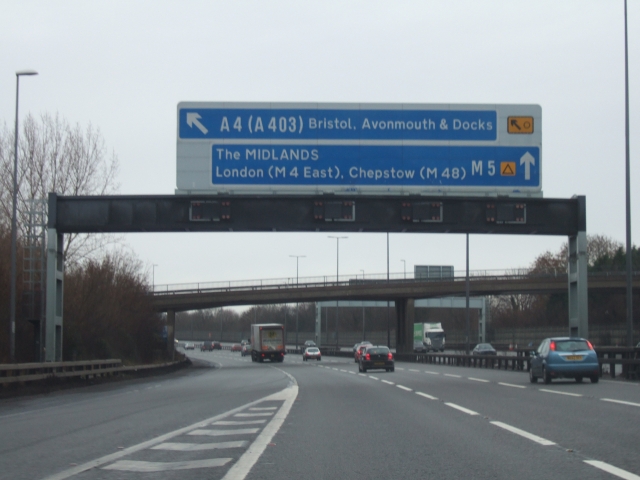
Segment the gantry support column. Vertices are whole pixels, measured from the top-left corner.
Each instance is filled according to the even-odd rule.
[[[412,297],[407,299],[396,299],[395,302],[397,321],[396,330],[396,353],[411,353],[413,350],[413,335],[415,316],[415,301]]]
[[[171,359],[174,360],[175,348],[175,334],[174,336],[175,328],[175,310],[167,310],[167,350]]]
[[[57,362],[62,361],[63,317],[63,289],[64,267],[63,244],[63,234],[58,233],[56,229],[50,227],[48,230],[47,248],[46,297],[46,317],[45,326],[46,332],[44,346],[45,353],[44,357],[46,362]]]
[[[569,335],[587,338],[589,334],[588,327],[588,297],[587,274],[588,259],[587,256],[587,239],[585,231],[581,231],[575,236],[569,237],[568,280],[569,327]]]

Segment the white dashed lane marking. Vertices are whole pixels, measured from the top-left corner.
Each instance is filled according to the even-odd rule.
[[[444,376],[455,378],[461,378],[461,376],[460,375],[450,374],[444,374]]]
[[[619,404],[631,406],[640,407],[640,403],[637,403],[619,400],[612,399],[606,398],[602,398],[601,400],[606,402],[617,403]]]
[[[478,382],[489,383],[489,380],[481,379],[472,377],[468,377],[468,379],[474,381]]]
[[[553,442],[538,436],[517,428],[501,422],[493,421],[489,423],[521,436],[537,443],[541,445],[546,446],[555,445],[555,442]]]
[[[395,385],[399,388],[403,390],[411,392],[413,390],[410,388],[406,387],[402,385]]]
[[[474,411],[450,402],[445,402],[445,406],[446,405],[469,415],[479,415],[478,413]]]
[[[515,388],[519,388],[522,389],[527,388],[524,386],[507,383],[502,382],[498,382],[499,385]]]
[[[427,394],[422,392],[414,392],[418,395],[431,400],[438,400],[438,398]]]
[[[565,392],[553,390],[545,389],[539,389],[539,391],[548,393],[552,393],[561,395],[577,397],[581,397],[583,396],[582,394],[578,394]]]
[[[640,476],[634,474],[629,472],[601,461],[591,460],[586,460],[585,463],[611,474],[623,479],[628,480],[640,480]]]

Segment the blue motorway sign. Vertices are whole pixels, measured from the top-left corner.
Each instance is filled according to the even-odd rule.
[[[251,145],[216,144],[212,146],[211,184],[242,185],[275,185],[308,186],[312,185],[401,187],[440,186],[457,186],[536,187],[540,184],[539,149],[530,147],[432,146],[365,146],[321,145],[313,146],[262,144]]]
[[[374,109],[366,110],[322,109],[279,109],[181,108],[179,115],[179,139],[261,139],[280,140],[284,139],[325,140],[421,140],[495,141],[497,137],[496,110],[386,110]]]
[[[537,105],[372,104],[242,103],[181,102],[177,110],[177,193],[263,193],[280,194],[351,193],[420,194],[459,193],[514,195],[541,195],[541,108]]]

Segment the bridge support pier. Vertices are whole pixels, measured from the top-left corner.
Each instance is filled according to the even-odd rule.
[[[175,328],[175,310],[167,310],[167,349],[170,359],[173,360],[175,359],[175,334],[174,336]]]
[[[397,322],[396,329],[396,353],[411,353],[413,350],[413,336],[415,317],[415,299],[411,298],[406,298],[404,299],[396,299],[395,302]]]
[[[588,338],[588,296],[587,273],[588,262],[587,253],[587,242],[586,231],[581,231],[575,236],[569,236],[568,269],[568,293],[569,315],[569,335]]]

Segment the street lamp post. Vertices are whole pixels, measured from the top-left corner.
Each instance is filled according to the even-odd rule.
[[[296,330],[295,345],[296,351],[298,348],[298,341],[299,325],[298,321],[299,315],[298,317],[299,309],[299,304],[300,303],[296,302]],[[296,258],[296,287],[298,286],[299,272],[298,266],[299,262],[299,258],[306,258],[306,256],[302,255],[289,255],[290,257],[295,258]]]
[[[362,310],[363,330],[363,338],[362,336],[363,341],[366,340],[365,319],[365,313],[364,300],[362,306]],[[364,285],[365,276],[365,272],[363,269],[359,270],[363,273],[363,283]]]
[[[11,240],[11,261],[10,298],[10,362],[15,364],[15,329],[16,307],[16,290],[17,262],[16,258],[17,242],[17,194],[18,184],[17,180],[18,174],[18,140],[19,134],[18,123],[19,101],[19,82],[20,76],[29,76],[39,74],[33,70],[16,71],[16,106],[15,121],[14,144],[14,157],[12,205]]]
[[[328,236],[328,238],[333,238],[337,240],[337,253],[336,274],[336,278],[337,286],[339,283],[339,239],[346,239],[349,237],[343,236]],[[338,347],[338,318],[339,302],[340,301],[336,300],[336,347]]]
[[[155,267],[159,265],[157,264],[153,264],[152,267],[152,292],[155,293]]]
[[[401,263],[402,261],[403,263],[404,279],[406,280],[406,261],[403,259],[401,259]]]

